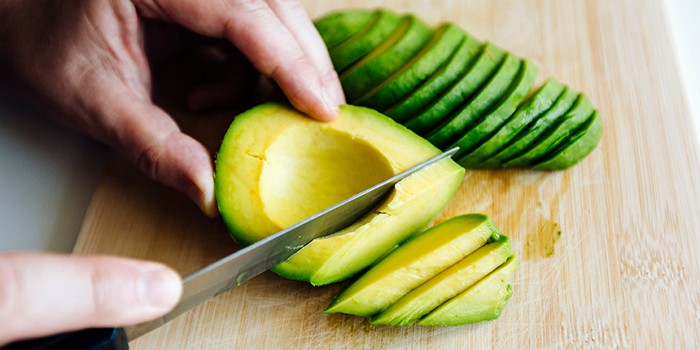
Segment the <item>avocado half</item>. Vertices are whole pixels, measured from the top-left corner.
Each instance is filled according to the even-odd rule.
[[[216,195],[221,215],[233,237],[243,245],[251,244],[322,210],[417,164],[441,153],[439,149],[391,119],[371,109],[346,105],[340,107],[340,117],[329,123],[315,121],[286,105],[269,102],[254,108],[236,117],[226,134],[216,159]],[[384,201],[354,224],[332,235],[314,240],[273,270],[284,277],[322,285],[345,280],[373,264],[397,246],[422,229],[446,206],[462,181],[465,170],[451,159],[445,159],[402,180]]]

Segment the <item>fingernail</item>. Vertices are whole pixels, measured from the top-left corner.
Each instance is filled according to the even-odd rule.
[[[143,302],[153,307],[160,308],[171,308],[179,301],[182,291],[182,285],[180,277],[172,270],[165,268],[155,268],[155,269],[144,272],[140,279],[140,295]]]
[[[339,111],[339,103],[336,102],[334,95],[330,89],[324,87],[323,91],[325,106],[327,111],[329,112],[330,120],[337,118]]]

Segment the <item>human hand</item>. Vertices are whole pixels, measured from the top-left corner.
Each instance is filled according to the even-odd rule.
[[[16,340],[91,327],[111,327],[138,323],[158,317],[172,308],[178,302],[182,292],[181,280],[176,272],[160,264],[112,257],[76,256],[28,253],[0,253],[0,330],[0,345]]]
[[[0,54],[5,66],[25,83],[35,102],[39,99],[57,111],[60,120],[112,146],[149,176],[186,194],[209,216],[217,215],[211,157],[205,147],[189,136],[182,133],[168,114],[152,103],[150,69],[144,39],[143,17],[178,24],[198,34],[228,40],[236,46],[262,74],[274,79],[295,107],[317,119],[328,120],[335,118],[338,105],[344,101],[342,90],[323,43],[301,5],[296,1],[274,0],[263,1],[133,0],[93,0],[71,1],[37,0],[5,0],[0,7]],[[230,98],[225,93],[231,85],[223,85],[214,90],[204,91],[199,100]]]

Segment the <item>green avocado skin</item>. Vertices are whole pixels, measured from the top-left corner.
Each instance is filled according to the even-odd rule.
[[[424,48],[387,80],[373,88],[353,103],[379,110],[384,110],[398,102],[423,82],[435,73],[435,71],[447,62],[465,38],[466,34],[462,29],[451,23],[446,23],[436,29],[432,38]]]
[[[330,14],[314,22],[315,25],[325,44],[328,48],[332,48],[345,41],[369,25],[375,12],[368,10],[347,10]]]
[[[433,76],[416,88],[411,94],[384,111],[389,116],[400,123],[405,123],[416,116],[420,111],[425,109],[437,96],[441,96],[463,76],[477,58],[482,50],[483,44],[469,34],[445,64],[438,69]]]
[[[507,57],[505,51],[488,42],[484,47],[479,56],[458,81],[446,91],[441,94],[437,99],[413,118],[405,123],[406,127],[420,135],[425,137],[459,108],[460,104],[469,103],[475,99],[475,93],[493,77],[497,74]]]
[[[602,120],[596,110],[582,131],[576,135],[563,146],[546,156],[544,160],[539,163],[534,165],[533,168],[543,170],[562,170],[568,168],[585,157],[597,147],[602,135]]]
[[[492,134],[499,129],[525,98],[533,86],[537,72],[537,68],[532,64],[526,60],[522,60],[520,70],[516,79],[511,84],[510,91],[506,93],[490,112],[487,112],[473,128],[463,131],[465,135],[448,148],[460,147],[459,153],[455,154],[455,159],[459,159],[473,150],[486,140]]]
[[[363,57],[374,49],[378,45],[386,39],[398,26],[400,22],[400,16],[391,11],[380,9],[375,14],[369,24],[362,30],[343,42],[329,49],[329,54],[336,70],[340,73],[349,66]]]
[[[524,104],[520,106],[504,125],[499,128],[495,134],[491,136],[477,148],[473,151],[459,159],[459,163],[465,166],[473,168],[482,168],[488,165],[487,160],[499,151],[501,147],[509,142],[520,133],[520,131],[546,111],[553,105],[564,90],[564,86],[554,79],[548,79],[533,95],[528,98]],[[502,165],[499,163],[495,164],[491,164],[491,167]]]

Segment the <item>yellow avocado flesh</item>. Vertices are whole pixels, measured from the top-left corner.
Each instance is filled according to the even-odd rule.
[[[216,160],[216,194],[221,215],[235,239],[245,245],[251,244],[322,210],[346,198],[440,153],[438,149],[390,119],[370,109],[345,105],[340,107],[340,117],[335,121],[326,123],[315,121],[284,104],[268,103],[252,109],[236,117],[225,137]],[[284,277],[308,281],[320,285],[346,279],[370,265],[412,234],[426,226],[445,206],[460,184],[465,170],[448,158],[409,177],[396,184],[396,189],[376,208],[348,228],[327,237],[314,240],[273,270]]]
[[[440,306],[417,323],[422,326],[454,326],[495,319],[499,317],[512,293],[512,288],[509,278],[519,263],[515,257],[510,257],[504,264],[476,284]]]
[[[410,291],[462,259],[482,246],[492,237],[497,237],[500,233],[496,226],[483,214],[468,214],[452,218],[430,229],[401,246],[383,259],[340,294],[327,309],[328,313],[340,312],[359,316],[368,317],[382,311],[399,300]]]
[[[484,245],[461,261],[450,267],[418,287],[414,289],[384,311],[372,317],[371,324],[409,326],[440,305],[476,283],[505,262],[512,254],[511,246],[508,237],[502,235],[497,241]]]

